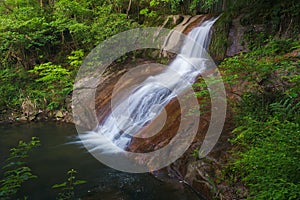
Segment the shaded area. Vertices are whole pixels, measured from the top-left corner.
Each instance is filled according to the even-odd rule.
[[[51,185],[65,181],[66,177],[65,172],[71,168],[75,169],[79,172],[77,175],[78,179],[86,180],[88,183],[78,186],[75,192],[77,196],[83,196],[83,199],[102,199],[106,200],[121,199],[135,200],[142,199],[148,200],[170,198],[184,200],[199,198],[193,192],[177,181],[169,182],[169,183],[160,181],[148,174],[132,174],[119,172],[103,165],[84,150],[73,144],[66,144],[77,134],[74,125],[70,124],[56,123],[47,122],[47,123],[14,124],[6,125],[1,125],[0,130],[0,161],[3,162],[8,153],[8,149],[14,147],[20,139],[27,141],[34,135],[40,138],[42,146],[35,151],[31,152],[29,160],[29,165],[34,173],[39,177],[35,180],[31,180],[23,186],[19,195],[21,197],[25,195],[33,200],[38,199],[55,199],[57,192],[51,189]]]

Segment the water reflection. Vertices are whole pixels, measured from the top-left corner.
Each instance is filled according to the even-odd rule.
[[[31,200],[46,200],[55,199],[57,194],[50,186],[65,181],[66,177],[66,173],[69,169],[74,168],[79,172],[78,179],[87,180],[86,184],[80,185],[76,191],[77,196],[84,196],[84,199],[94,199],[115,200],[113,199],[136,200],[177,199],[179,200],[198,199],[197,196],[188,189],[181,189],[174,185],[159,181],[149,174],[132,174],[120,172],[107,167],[100,163],[85,150],[74,144],[67,144],[77,133],[74,125],[61,123],[48,122],[46,123],[37,123],[0,125],[0,162],[2,163],[8,155],[9,149],[16,146],[19,140],[29,141],[33,135],[37,137],[41,140],[42,146],[30,153],[30,157],[28,163],[32,170],[39,178],[28,181],[21,190],[20,197],[27,196]],[[89,193],[87,191],[98,191]]]

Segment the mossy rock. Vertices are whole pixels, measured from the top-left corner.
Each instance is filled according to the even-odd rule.
[[[209,49],[209,52],[213,59],[217,61],[220,61],[224,59],[229,42],[228,39],[228,35],[230,28],[231,20],[229,16],[225,14],[224,14],[218,19],[213,27],[213,32]]]

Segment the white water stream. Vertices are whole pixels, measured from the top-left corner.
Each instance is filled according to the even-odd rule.
[[[128,94],[128,96],[121,100],[116,105],[96,129],[80,136],[86,146],[91,146],[90,151],[96,150],[105,153],[121,152],[130,144],[131,138],[140,131],[143,127],[151,122],[163,109],[170,101],[186,88],[187,84],[192,85],[196,77],[207,69],[210,63],[206,53],[210,38],[210,30],[216,19],[211,19],[204,22],[198,27],[194,28],[188,35],[188,40],[185,41],[180,52],[175,59],[164,71],[157,75],[148,78]]]

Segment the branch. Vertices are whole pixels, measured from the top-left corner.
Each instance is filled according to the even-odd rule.
[[[129,12],[131,8],[132,0],[129,0],[128,9],[127,7],[126,13],[126,17],[129,18]]]

